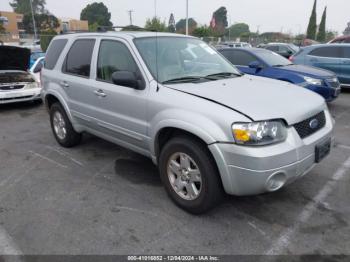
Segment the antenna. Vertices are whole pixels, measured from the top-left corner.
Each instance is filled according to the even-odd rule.
[[[128,10],[127,12],[129,13],[130,25],[133,25],[132,14],[134,11],[135,10]]]

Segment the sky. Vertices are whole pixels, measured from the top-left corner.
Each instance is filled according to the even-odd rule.
[[[250,26],[250,30],[256,32],[259,27],[259,32],[275,31],[296,34],[305,32],[311,12],[314,0],[211,0],[189,0],[189,16],[194,18],[200,24],[209,24],[213,12],[221,6],[225,6],[228,11],[228,17],[229,23],[244,22]],[[133,10],[133,24],[140,26],[144,26],[146,19],[154,16],[155,12],[163,20],[168,21],[170,13],[174,13],[176,21],[186,16],[186,0],[96,0],[99,2],[103,2],[108,8],[112,15],[112,21],[114,25],[121,26],[129,25],[129,17],[128,10]],[[350,0],[318,0],[317,15],[317,21],[320,22],[324,7],[327,6],[327,29],[338,31],[341,35],[350,19]],[[95,1],[90,0],[46,0],[46,8],[57,17],[66,17],[79,19],[81,10],[88,4]],[[0,11],[12,11],[7,0],[0,0]]]

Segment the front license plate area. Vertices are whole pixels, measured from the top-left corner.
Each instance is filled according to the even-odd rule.
[[[315,151],[315,162],[318,163],[322,161],[330,152],[331,148],[331,139],[329,139],[325,141],[317,145],[316,144]]]

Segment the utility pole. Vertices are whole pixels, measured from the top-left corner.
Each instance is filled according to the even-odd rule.
[[[154,0],[154,16],[156,19],[157,15],[157,0]]]
[[[186,35],[190,34],[189,33],[189,27],[188,14],[189,4],[188,0],[186,0]]]
[[[134,11],[135,10],[128,10],[127,12],[129,13],[130,25],[133,25],[132,14]]]
[[[37,40],[37,33],[35,20],[34,13],[33,9],[32,0],[29,0],[31,8],[32,17],[34,32],[34,40]]]

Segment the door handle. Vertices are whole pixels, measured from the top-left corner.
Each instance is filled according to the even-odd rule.
[[[67,88],[69,87],[69,84],[65,81],[61,81],[60,84],[62,87]]]
[[[107,96],[102,89],[99,89],[94,91],[95,95],[99,96],[100,97],[106,97]]]

